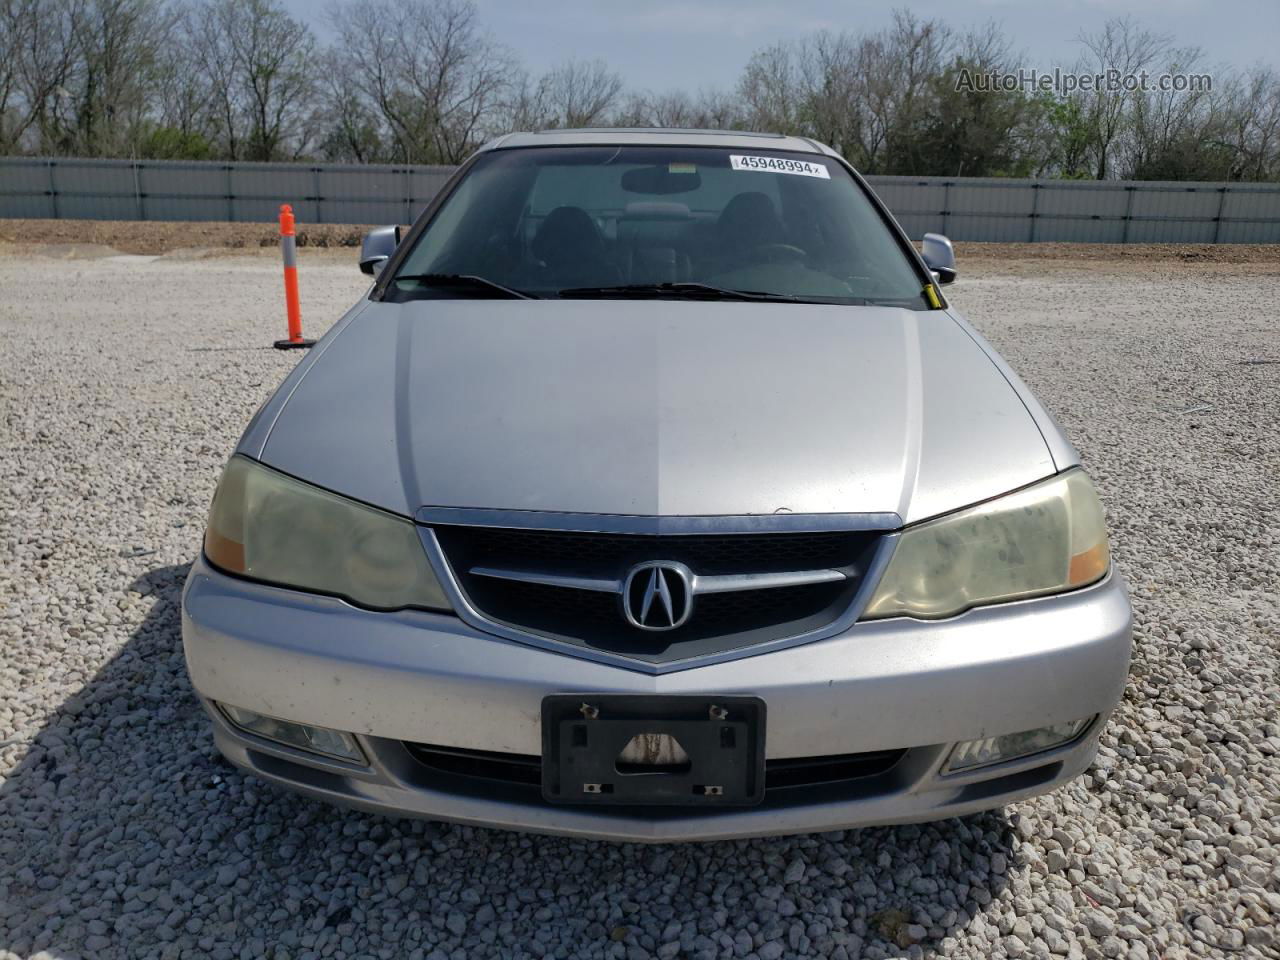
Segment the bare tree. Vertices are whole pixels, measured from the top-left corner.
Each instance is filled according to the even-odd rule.
[[[822,31],[800,43],[797,56],[803,92],[801,115],[804,132],[830,145],[842,154],[853,155],[860,140],[862,129],[867,119],[864,99],[865,79],[860,70],[858,38],[851,34]]]
[[[550,125],[550,108],[546,101],[545,90],[540,78],[536,78],[522,70],[515,69],[494,120],[495,128],[517,131],[540,130]]]
[[[339,34],[339,51],[348,61],[362,93],[381,116],[394,143],[397,158],[405,162],[459,163],[492,132],[511,85],[515,68],[509,54],[481,31],[474,6],[467,0],[358,0],[331,8],[330,17]]]
[[[306,25],[290,17],[279,0],[202,0],[190,11],[185,29],[195,62],[204,74],[227,153],[234,159],[268,160],[289,159],[303,153],[307,146],[306,120],[315,86],[312,76],[315,39]]]
[[[691,123],[694,127],[704,129],[740,129],[745,126],[742,105],[730,94],[721,90],[713,89],[699,92],[694,101],[694,111]]]
[[[1099,33],[1081,34],[1077,38],[1087,51],[1076,69],[1076,73],[1120,77],[1136,75],[1149,68],[1168,50],[1170,37],[1140,28],[1131,17],[1109,19]],[[1113,160],[1112,153],[1129,120],[1129,110],[1136,93],[1122,83],[1117,90],[1104,83],[1101,88],[1083,92],[1081,98],[1087,112],[1090,128],[1090,144],[1096,179],[1105,179],[1110,174]]]
[[[74,124],[73,83],[79,64],[79,33],[84,4],[83,0],[5,0],[0,6],[0,130],[0,148],[10,153],[24,144],[46,154],[60,152],[70,146],[67,132]]]
[[[360,84],[354,75],[349,60],[331,48],[320,59],[320,78],[321,104],[318,122],[321,132],[320,150],[327,159],[360,163],[384,162],[393,156],[381,117],[362,93]]]
[[[821,32],[801,41],[795,51],[793,89],[799,89],[796,131],[828,141],[863,171],[880,174],[891,169],[918,172],[922,162],[917,141],[928,122],[935,93],[930,82],[944,71],[953,41],[949,29],[938,20],[918,20],[906,10],[896,10],[890,28],[867,35]]]
[[[1280,76],[1274,68],[1259,65],[1248,70],[1228,88],[1222,102],[1225,141],[1230,144],[1234,155],[1231,172],[1235,179],[1262,180],[1280,179]]]
[[[1214,107],[1221,96],[1208,89],[1169,91],[1154,89],[1136,91],[1130,105],[1128,134],[1121,142],[1121,158],[1117,168],[1121,176],[1132,179],[1214,179],[1225,176],[1230,165],[1230,148],[1223,146],[1222,114]],[[1160,68],[1168,75],[1189,72],[1202,66],[1203,55],[1196,47],[1169,51]]]
[[[623,86],[621,77],[609,68],[603,60],[598,59],[591,61],[571,60],[547,74],[543,81],[546,102],[552,113],[552,126],[585,127],[603,123],[609,111],[614,108]]]
[[[758,51],[752,55],[745,68],[736,90],[749,125],[758,130],[792,133],[799,132],[805,91],[797,51],[792,44],[779,43]]]
[[[952,49],[953,37],[949,28],[939,20],[919,20],[907,10],[895,10],[891,27],[883,34],[879,64],[863,66],[870,71],[866,82],[878,92],[874,102],[886,114],[877,120],[885,132],[885,164],[897,172],[910,173],[919,172],[923,164],[923,152],[932,101],[930,80],[944,72]],[[891,80],[886,91],[886,78]]]
[[[184,9],[180,21],[180,46],[184,49],[194,75],[206,98],[212,131],[219,144],[221,154],[229,159],[241,159],[243,152],[243,116],[234,51],[222,28],[219,5],[207,0]]]
[[[139,149],[140,156],[171,159],[188,158],[206,159],[215,152],[218,128],[217,100],[213,95],[213,84],[203,71],[193,68],[185,11],[177,10],[162,45],[156,69],[156,83],[151,114],[151,130]]]
[[[38,0],[0,0],[0,151],[7,153],[15,152],[26,131],[35,120],[35,112],[22,95],[23,68],[26,62]]]
[[[846,154],[853,163],[867,173],[885,173],[889,168],[887,149],[898,113],[897,106],[901,93],[892,74],[894,57],[889,43],[883,33],[859,38],[855,47],[853,62],[850,67],[853,95],[857,102],[857,121],[852,128],[853,140],[846,148]]]
[[[152,107],[162,49],[172,14],[157,0],[86,0],[77,19],[76,38],[79,64],[70,91],[75,113],[74,127],[70,132],[73,151],[90,156],[134,153]]]
[[[618,126],[639,127],[656,127],[682,129],[731,129],[750,125],[742,116],[742,105],[732,94],[717,90],[703,90],[692,96],[680,90],[658,94],[647,92],[629,94],[620,109],[613,115],[612,122]]]
[[[699,106],[692,97],[682,91],[672,91],[663,94],[643,93],[634,93],[628,96],[624,105],[614,116],[615,125],[627,127],[650,127],[680,129],[691,129],[701,126]]]
[[[520,72],[513,76],[501,122],[507,128],[524,130],[590,126],[603,124],[615,111],[623,86],[620,76],[609,68],[603,60],[590,61],[569,60],[536,79]]]
[[[392,142],[395,158],[403,162],[421,162],[430,152],[430,130],[421,105],[415,104],[398,72],[395,58],[398,54],[397,15],[389,5],[368,0],[359,0],[345,5],[335,3],[329,10],[330,23],[340,32],[335,52],[345,76],[349,77],[352,86],[378,113]]]
[[[299,155],[306,147],[303,131],[308,101],[315,88],[311,77],[315,40],[307,25],[290,17],[279,0],[235,0],[225,5],[236,14],[229,19],[232,44],[240,70],[250,119],[248,142],[249,158],[266,160]]]
[[[792,44],[777,44],[755,53],[744,70],[737,92],[748,126],[811,136],[827,141],[867,172],[882,172],[895,167],[916,172],[923,162],[919,138],[928,122],[933,95],[931,81],[943,72],[952,43],[950,31],[937,20],[918,20],[907,11],[898,10],[889,29],[865,36],[821,32]]]

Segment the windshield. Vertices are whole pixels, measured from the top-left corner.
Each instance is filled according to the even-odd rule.
[[[927,309],[923,281],[859,185],[838,162],[821,154],[735,148],[577,146],[497,150],[480,156],[419,237],[384,290],[386,299],[473,296],[699,297],[888,304]]]

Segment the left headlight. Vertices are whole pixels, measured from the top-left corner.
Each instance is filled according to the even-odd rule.
[[[1068,591],[1096,581],[1106,574],[1110,561],[1103,510],[1090,481],[1082,471],[1076,469],[980,505],[905,529],[862,619],[902,616],[937,618],[952,616],[974,606]]]
[[[204,542],[205,554],[217,568],[277,585],[340,596],[360,605],[381,609],[416,607],[448,610],[450,606],[432,570],[413,522],[347,499],[291,478],[241,455],[229,460],[214,496]]]

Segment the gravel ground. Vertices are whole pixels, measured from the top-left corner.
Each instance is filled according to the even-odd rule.
[[[1280,611],[1279,607],[1280,343],[1274,312],[1280,279],[1274,264],[1223,271],[1172,262],[1140,271],[1093,262],[1088,270],[1011,262],[975,264],[953,294],[1058,416],[1079,447],[1110,511],[1115,555],[1132,588],[1138,631],[1131,682],[1092,771],[1056,794],[990,814],[931,825],[701,845],[653,847],[573,841],[353,814],[277,792],[220,764],[185,677],[178,626],[178,595],[220,467],[249,416],[297,358],[267,348],[283,327],[278,266],[261,258],[53,260],[0,257],[0,958],[283,957],[835,957],[1276,957],[1280,897]],[[314,334],[363,290],[355,266],[316,256],[301,266],[305,327]]]

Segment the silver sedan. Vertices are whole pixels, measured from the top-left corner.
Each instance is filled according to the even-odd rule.
[[[580,836],[648,841],[709,839],[822,830],[958,816],[1047,791],[1082,773],[1123,690],[1130,653],[1131,611],[1122,580],[1111,564],[1102,508],[1070,442],[1017,376],[945,298],[956,267],[946,238],[927,234],[921,257],[864,182],[831,149],[795,137],[667,131],[565,131],[505,136],[470,158],[406,233],[386,227],[368,235],[360,265],[375,277],[371,290],[320,341],[253,418],[225,470],[184,596],[183,633],[189,671],[225,756],[268,781],[363,810]]]

